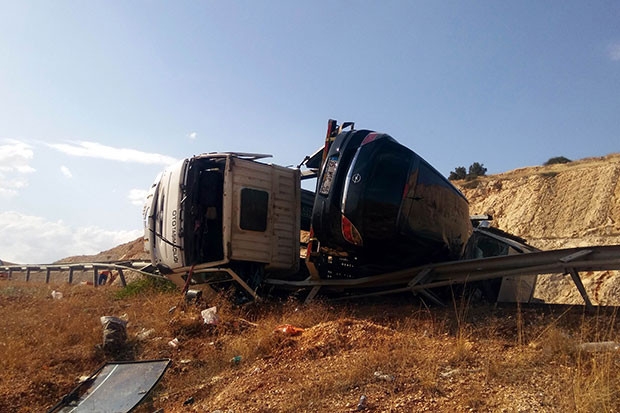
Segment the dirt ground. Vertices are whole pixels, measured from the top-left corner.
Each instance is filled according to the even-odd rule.
[[[170,358],[172,362],[164,377],[137,412],[349,412],[358,411],[381,412],[434,411],[525,412],[620,411],[620,355],[614,349],[592,354],[578,347],[585,342],[620,342],[615,309],[602,309],[587,313],[582,307],[522,308],[458,301],[446,308],[428,308],[414,297],[404,296],[381,301],[333,304],[318,302],[305,306],[295,301],[255,304],[237,308],[221,297],[213,296],[197,304],[186,304],[177,291],[163,292],[149,286],[136,289],[136,295],[125,296],[118,287],[55,286],[64,296],[60,299],[51,298],[52,285],[0,281],[0,336],[0,412],[47,411],[76,385],[80,376],[88,375],[105,361]],[[102,327],[98,319],[105,314],[127,319],[128,340],[121,349],[111,354],[102,349]],[[205,325],[200,310],[217,305],[218,325]],[[297,335],[287,334],[286,324],[302,329]],[[176,338],[179,346],[173,347],[168,343]]]

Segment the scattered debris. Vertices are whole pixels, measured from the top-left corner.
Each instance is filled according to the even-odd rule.
[[[448,369],[445,371],[440,373],[441,377],[446,378],[452,377],[454,375],[461,372],[459,368],[454,368],[456,369]]]
[[[53,290],[51,293],[52,298],[56,300],[59,300],[63,298],[63,293],[59,291]]]
[[[274,329],[274,333],[275,332],[291,336],[296,336],[301,334],[304,330],[305,329],[301,328],[288,324],[285,324],[278,326]]]
[[[235,356],[231,359],[231,363],[235,365],[238,365],[242,360],[242,356],[238,355],[239,356]]]
[[[136,338],[141,341],[147,340],[149,338],[155,333],[155,329],[152,328],[147,330],[148,329],[143,328],[140,332],[136,334]]]
[[[203,293],[201,290],[195,290],[189,289],[185,294],[185,299],[186,303],[197,303],[201,301]]]
[[[168,345],[173,348],[177,348],[179,346],[179,342],[178,338],[174,338],[174,339],[168,342]]]
[[[358,411],[365,410],[367,407],[367,398],[365,395],[361,395],[359,401],[357,405],[357,409]]]
[[[217,307],[214,306],[204,310],[200,313],[204,321],[204,324],[212,325],[216,325],[220,323],[219,317],[217,314]]]
[[[47,413],[76,413],[100,411],[121,413],[130,412],[142,401],[161,378],[170,363],[169,358],[159,360],[152,360],[132,362],[122,362],[106,363],[68,394]]]
[[[241,324],[252,327],[257,327],[260,326],[256,323],[251,322],[247,320],[240,318],[238,320],[239,324]]]
[[[103,327],[103,350],[112,352],[120,350],[125,345],[127,338],[126,327],[127,321],[117,317],[107,316],[102,316],[100,320]]]
[[[86,381],[91,377],[89,376],[87,376],[83,375],[78,378],[78,383],[82,383]]]
[[[194,397],[189,397],[189,398],[185,400],[183,404],[184,406],[191,405],[193,404],[195,400]]]
[[[593,342],[583,343],[578,346],[579,350],[591,353],[611,351],[620,351],[620,343],[612,341],[606,341],[604,342]]]
[[[374,377],[379,380],[386,381],[394,381],[395,377],[392,375],[386,374],[380,371],[375,371],[374,373]]]

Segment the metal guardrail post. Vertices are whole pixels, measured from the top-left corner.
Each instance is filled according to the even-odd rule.
[[[126,280],[124,276],[123,271],[121,268],[118,268],[118,272],[120,280],[122,287],[126,287],[127,283],[126,284]]]
[[[573,268],[569,268],[569,274],[570,274],[573,281],[579,292],[584,300],[585,304],[587,308],[591,308],[592,307],[592,303],[590,300],[583,283],[580,277],[578,272]]]

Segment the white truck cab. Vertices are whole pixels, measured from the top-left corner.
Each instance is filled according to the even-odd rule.
[[[145,250],[150,253],[153,265],[179,286],[189,285],[188,276],[198,283],[198,274],[217,273],[227,274],[251,293],[255,286],[249,278],[261,276],[263,271],[289,273],[297,271],[299,264],[300,197],[300,170],[257,162],[271,155],[239,153],[205,153],[179,162],[166,169],[159,175],[148,193],[144,209]]]

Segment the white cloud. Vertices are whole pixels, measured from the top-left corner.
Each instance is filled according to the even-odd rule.
[[[29,164],[33,157],[34,153],[31,146],[23,142],[15,140],[4,140],[2,145],[0,145],[0,170],[5,171],[10,171],[14,170],[23,173],[33,172],[34,170]]]
[[[192,132],[188,134],[188,137],[193,140],[195,140],[197,137],[197,132]]]
[[[61,152],[69,155],[81,157],[87,157],[133,163],[169,165],[177,161],[175,158],[161,154],[145,152],[127,148],[117,148],[104,145],[94,142],[82,141],[77,142],[50,144],[48,146]]]
[[[131,189],[129,193],[128,198],[133,205],[142,206],[143,206],[148,192],[147,190],[137,189]]]
[[[28,181],[25,177],[12,174],[7,174],[0,172],[0,197],[7,198],[12,197],[18,194],[19,190],[28,186]]]
[[[67,167],[63,165],[60,168],[61,173],[67,178],[72,178],[73,175],[72,174],[68,167]]]
[[[34,152],[31,146],[23,142],[12,140],[4,140],[0,147],[0,197],[8,197],[15,196],[19,190],[28,185],[27,175],[36,171],[29,165],[34,156]]]
[[[69,256],[95,254],[126,242],[134,240],[142,235],[142,230],[130,230],[112,231],[92,226],[88,227],[72,228],[61,221],[49,221],[41,217],[25,215],[18,212],[0,212],[0,259],[11,262],[20,263],[50,263]]]

